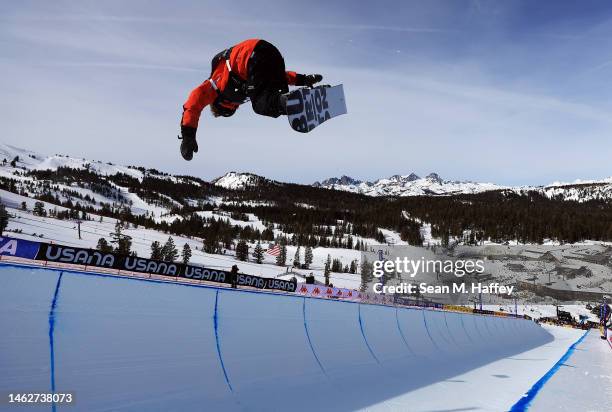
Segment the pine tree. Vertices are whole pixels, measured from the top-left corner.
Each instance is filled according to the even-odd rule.
[[[236,258],[241,261],[247,261],[248,259],[248,253],[249,251],[247,242],[242,239],[237,243],[236,248]]]
[[[9,215],[6,209],[4,204],[0,203],[0,235],[2,234],[8,225],[9,221]]]
[[[21,206],[21,210],[26,211],[27,211],[27,203],[24,201],[22,201]]]
[[[447,231],[445,231],[443,232],[441,242],[442,246],[447,247],[449,244],[449,235],[450,229]]]
[[[354,274],[357,272],[357,262],[356,260],[352,260],[350,265],[349,272],[349,273]]]
[[[360,291],[365,292],[369,283],[370,283],[373,278],[373,264],[369,262],[365,257],[364,259],[361,266],[361,282]]]
[[[329,286],[330,282],[331,262],[331,258],[329,254],[328,256],[325,265],[324,271],[325,285],[328,286]]]
[[[190,259],[192,255],[192,251],[188,243],[185,243],[183,247],[182,254],[181,253],[182,261],[184,264],[188,264]]]
[[[113,251],[112,247],[105,238],[99,238],[98,242],[97,243],[96,249],[104,253],[109,253]]]
[[[36,201],[34,207],[33,212],[35,215],[42,216],[46,216],[46,211],[44,207],[44,203],[39,201]]]
[[[255,257],[255,262],[259,264],[263,263],[264,255],[263,249],[260,242],[258,241],[256,245],[253,254],[254,259]]]
[[[153,241],[151,245],[151,252],[150,259],[155,260],[163,260],[162,252],[162,248],[161,244],[157,241]]]
[[[286,246],[283,244],[281,247],[280,252],[276,259],[276,265],[279,266],[285,266],[286,262],[287,252]]]
[[[313,261],[313,252],[311,247],[309,246],[308,245],[305,249],[304,264],[304,268],[308,270]]]
[[[301,267],[300,266],[300,247],[299,245],[296,249],[296,250],[293,261],[293,266],[297,268]]]
[[[174,262],[179,256],[179,254],[172,237],[169,237],[167,241],[162,248],[162,260],[169,262]]]
[[[114,245],[114,252],[123,255],[129,255],[131,250],[131,237],[122,233],[123,226],[121,222],[117,221],[114,232],[110,233],[112,239],[110,243]]]
[[[341,260],[336,258],[337,259],[333,259],[331,266],[331,271],[334,272],[339,273],[343,271],[342,263]]]
[[[205,252],[208,253],[215,254],[219,252],[219,243],[215,235],[211,234],[205,237],[203,247]]]

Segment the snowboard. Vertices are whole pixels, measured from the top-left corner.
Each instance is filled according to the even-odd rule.
[[[347,113],[346,104],[342,84],[334,86],[319,86],[311,88],[306,87],[295,90],[287,94],[287,115],[289,123],[294,130],[306,134],[322,123],[334,117]]]

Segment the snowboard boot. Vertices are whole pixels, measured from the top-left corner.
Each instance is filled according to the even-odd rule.
[[[192,160],[194,152],[198,153],[198,145],[195,137],[195,133],[183,133],[183,136],[179,136],[179,139],[182,140],[180,147],[180,151],[183,158],[188,161]]]

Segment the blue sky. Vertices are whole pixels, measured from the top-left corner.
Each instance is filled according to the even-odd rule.
[[[149,167],[211,179],[232,170],[249,171],[280,180],[306,183],[342,174],[370,180],[395,174],[438,172],[444,178],[514,184],[542,184],[612,176],[612,3],[605,1],[380,1],[376,2],[326,1],[293,2],[272,0],[267,2],[149,1],[33,1],[0,3],[0,141],[50,154],[57,153]],[[230,119],[213,119],[207,109],[202,116],[198,135],[201,151],[189,164],[180,158],[176,137],[181,107],[190,90],[206,78],[212,55],[232,44],[251,37],[266,38],[283,52],[288,69],[324,75],[326,83],[344,83],[349,114],[327,123],[306,136],[292,132],[284,118],[272,119],[255,115],[247,104]]]

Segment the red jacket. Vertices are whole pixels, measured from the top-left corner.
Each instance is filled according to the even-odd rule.
[[[217,97],[217,92],[213,87],[208,78],[200,85],[192,90],[187,100],[183,106],[184,110],[181,125],[196,128],[198,127],[199,118],[202,111],[206,106],[212,104]],[[230,56],[229,61],[232,71],[242,79],[246,81],[248,76],[248,72],[247,67],[249,59],[256,45],[261,39],[250,39],[233,46]],[[221,91],[225,89],[229,76],[229,70],[224,63],[217,65],[213,72],[211,77]],[[295,85],[296,79],[296,72],[290,71],[286,71],[288,85]]]

